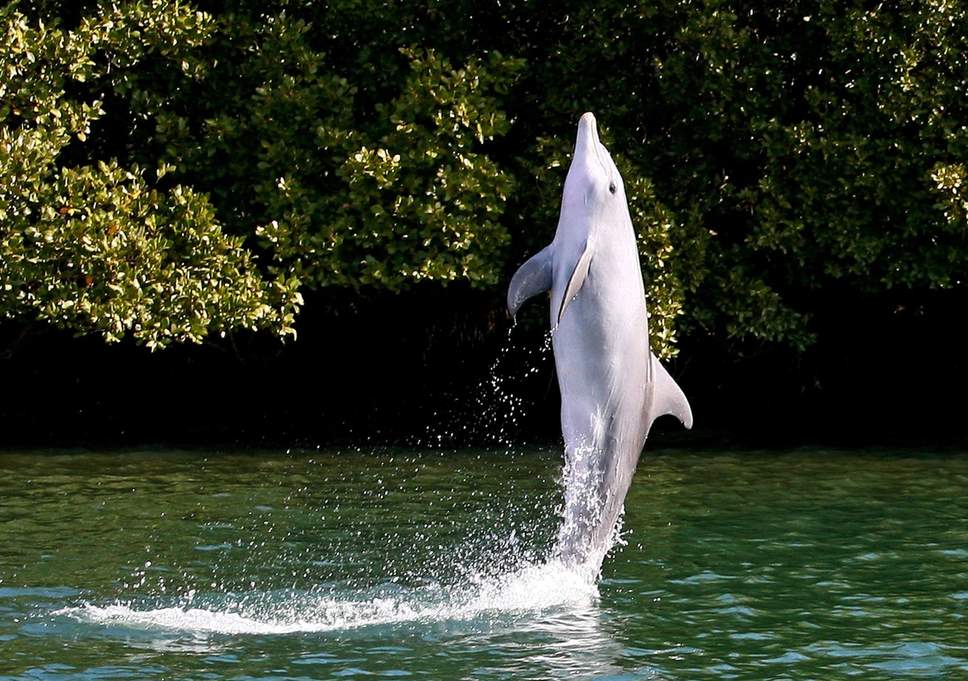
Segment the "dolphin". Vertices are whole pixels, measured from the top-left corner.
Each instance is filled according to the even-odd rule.
[[[561,426],[565,449],[565,491],[564,520],[559,533],[557,549],[565,563],[586,566],[597,573],[612,543],[636,466],[654,420],[663,415],[673,415],[688,429],[694,420],[685,394],[650,350],[646,300],[637,244],[627,204],[623,181],[607,149],[600,143],[594,114],[586,113],[580,117],[573,157],[565,182],[558,225],[553,241],[521,266],[513,276],[508,291],[507,308],[513,318],[525,300],[550,290],[550,315],[553,351],[561,398]]]

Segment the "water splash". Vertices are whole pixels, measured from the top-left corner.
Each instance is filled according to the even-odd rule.
[[[559,531],[556,552],[567,560],[574,556],[589,557],[593,549],[590,545],[592,533],[599,520],[603,501],[600,492],[602,475],[596,450],[591,447],[581,447],[567,453],[563,470],[561,486],[564,494],[564,501],[561,511],[561,525]],[[600,562],[591,559],[583,561],[586,570],[597,572]]]
[[[445,411],[434,412],[421,437],[417,438],[412,444],[437,447],[473,442],[502,447],[507,454],[512,454],[518,443],[514,437],[531,404],[522,395],[530,392],[522,389],[523,384],[533,379],[544,369],[548,368],[551,348],[551,333],[547,332],[541,345],[515,343],[514,336],[515,325],[511,324],[508,329],[485,376],[470,391],[466,401],[455,403]]]
[[[584,573],[558,561],[522,566],[499,577],[486,576],[459,587],[435,584],[409,589],[393,584],[385,584],[351,596],[341,595],[339,590],[299,593],[289,591],[254,593],[238,596],[214,594],[199,604],[193,595],[180,604],[151,607],[143,603],[85,604],[58,610],[53,614],[96,624],[135,628],[176,630],[197,633],[246,634],[266,635],[305,632],[322,632],[411,623],[463,622],[510,616],[527,616],[564,609],[582,611],[594,606],[598,597],[597,586]]]
[[[560,523],[554,555],[567,564],[572,564],[585,573],[590,580],[597,580],[600,576],[601,568],[606,556],[614,547],[625,545],[622,534],[624,519],[624,503],[618,510],[618,516],[606,535],[600,534],[610,492],[603,487],[602,457],[600,448],[592,446],[580,446],[566,452],[560,485],[563,491],[564,502],[559,509]]]
[[[539,347],[531,344],[522,348],[515,344],[513,337],[515,325],[511,324],[486,377],[473,392],[472,413],[459,416],[451,415],[447,420],[450,429],[437,425],[428,429],[428,433],[437,432],[428,438],[439,443],[453,439],[458,432],[465,439],[484,440],[503,447],[507,455],[512,455],[516,444],[513,435],[530,405],[520,395],[521,381],[538,373],[547,361],[552,349],[554,329],[546,332]],[[618,520],[605,537],[596,534],[605,506],[607,492],[602,487],[601,449],[593,444],[604,440],[604,432],[593,435],[593,443],[567,451],[559,485],[563,493],[564,503],[559,509],[560,525],[557,544],[551,555],[571,564],[594,580],[598,578],[605,555],[619,543],[624,509],[620,510]],[[525,360],[514,363],[508,358],[523,351]],[[524,366],[517,376],[508,371],[509,365]]]

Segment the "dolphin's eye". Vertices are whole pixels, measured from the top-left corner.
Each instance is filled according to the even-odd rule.
[[[610,182],[609,189],[610,193],[615,194],[616,192],[616,186],[614,182]]]

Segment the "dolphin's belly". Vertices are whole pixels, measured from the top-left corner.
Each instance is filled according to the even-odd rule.
[[[607,446],[610,440],[638,439],[647,390],[648,368],[648,344],[644,300],[613,299],[608,290],[601,290],[591,275],[579,295],[570,304],[553,336],[554,353],[562,404],[562,431],[567,449],[582,446],[600,448]]]

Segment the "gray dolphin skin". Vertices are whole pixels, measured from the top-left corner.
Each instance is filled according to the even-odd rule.
[[[565,494],[564,521],[559,534],[558,551],[563,562],[586,566],[597,572],[610,546],[636,466],[654,420],[663,415],[674,415],[688,429],[694,420],[686,396],[649,348],[648,317],[638,250],[621,176],[599,138],[594,114],[585,112],[579,122],[573,158],[565,183],[559,221],[553,241],[521,266],[512,279],[508,293],[508,309],[513,317],[525,300],[549,290],[553,350],[561,396],[561,423],[565,449]]]

